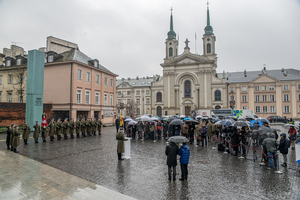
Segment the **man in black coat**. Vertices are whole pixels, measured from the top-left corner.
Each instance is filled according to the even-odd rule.
[[[10,140],[11,136],[11,127],[9,124],[7,127],[7,132],[6,130],[7,135],[6,142],[7,146],[7,150],[11,150],[10,146],[11,142]]]
[[[119,131],[120,125],[120,119],[117,117],[115,121],[116,129],[116,133],[120,132]]]
[[[190,122],[188,130],[189,135],[190,139],[190,144],[193,144],[194,140],[194,135],[195,125],[191,122]]]
[[[177,145],[173,142],[170,142],[170,144],[166,146],[165,154],[167,155],[167,160],[168,170],[169,180],[171,180],[171,169],[173,166],[173,180],[176,180],[176,174],[177,158],[177,154],[179,153],[179,149]]]

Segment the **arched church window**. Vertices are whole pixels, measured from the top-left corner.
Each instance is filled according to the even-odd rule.
[[[215,93],[215,101],[221,101],[221,94],[220,90],[216,90]]]
[[[156,102],[162,102],[162,93],[160,92],[159,91],[156,95]]]
[[[208,43],[207,46],[207,53],[211,53],[211,44]]]
[[[171,46],[169,49],[169,57],[173,56],[173,48]]]
[[[188,80],[187,79],[184,83],[184,97],[186,98],[190,98],[191,96],[191,82]]]

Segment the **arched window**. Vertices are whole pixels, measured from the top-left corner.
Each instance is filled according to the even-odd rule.
[[[173,48],[171,46],[169,49],[169,57],[172,57],[173,55]]]
[[[191,96],[191,82],[188,80],[187,79],[184,83],[184,97],[186,98],[190,98]]]
[[[162,102],[162,93],[160,92],[158,92],[156,96],[156,102]]]
[[[211,53],[211,44],[207,44],[207,53]]]
[[[221,101],[221,92],[218,90],[216,90],[215,93],[215,101]]]

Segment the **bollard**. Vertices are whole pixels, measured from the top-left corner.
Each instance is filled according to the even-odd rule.
[[[274,172],[277,174],[281,174],[284,173],[279,170],[279,156],[276,151],[277,161],[277,170]],[[277,155],[278,155],[278,156],[277,157]]]
[[[240,150],[241,156],[238,158],[243,159],[244,157],[242,155],[243,150],[242,147],[242,141],[240,141]]]

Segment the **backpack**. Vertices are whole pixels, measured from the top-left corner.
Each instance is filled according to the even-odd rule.
[[[290,148],[291,145],[291,141],[288,139],[286,139],[285,146],[286,144],[287,148]]]

